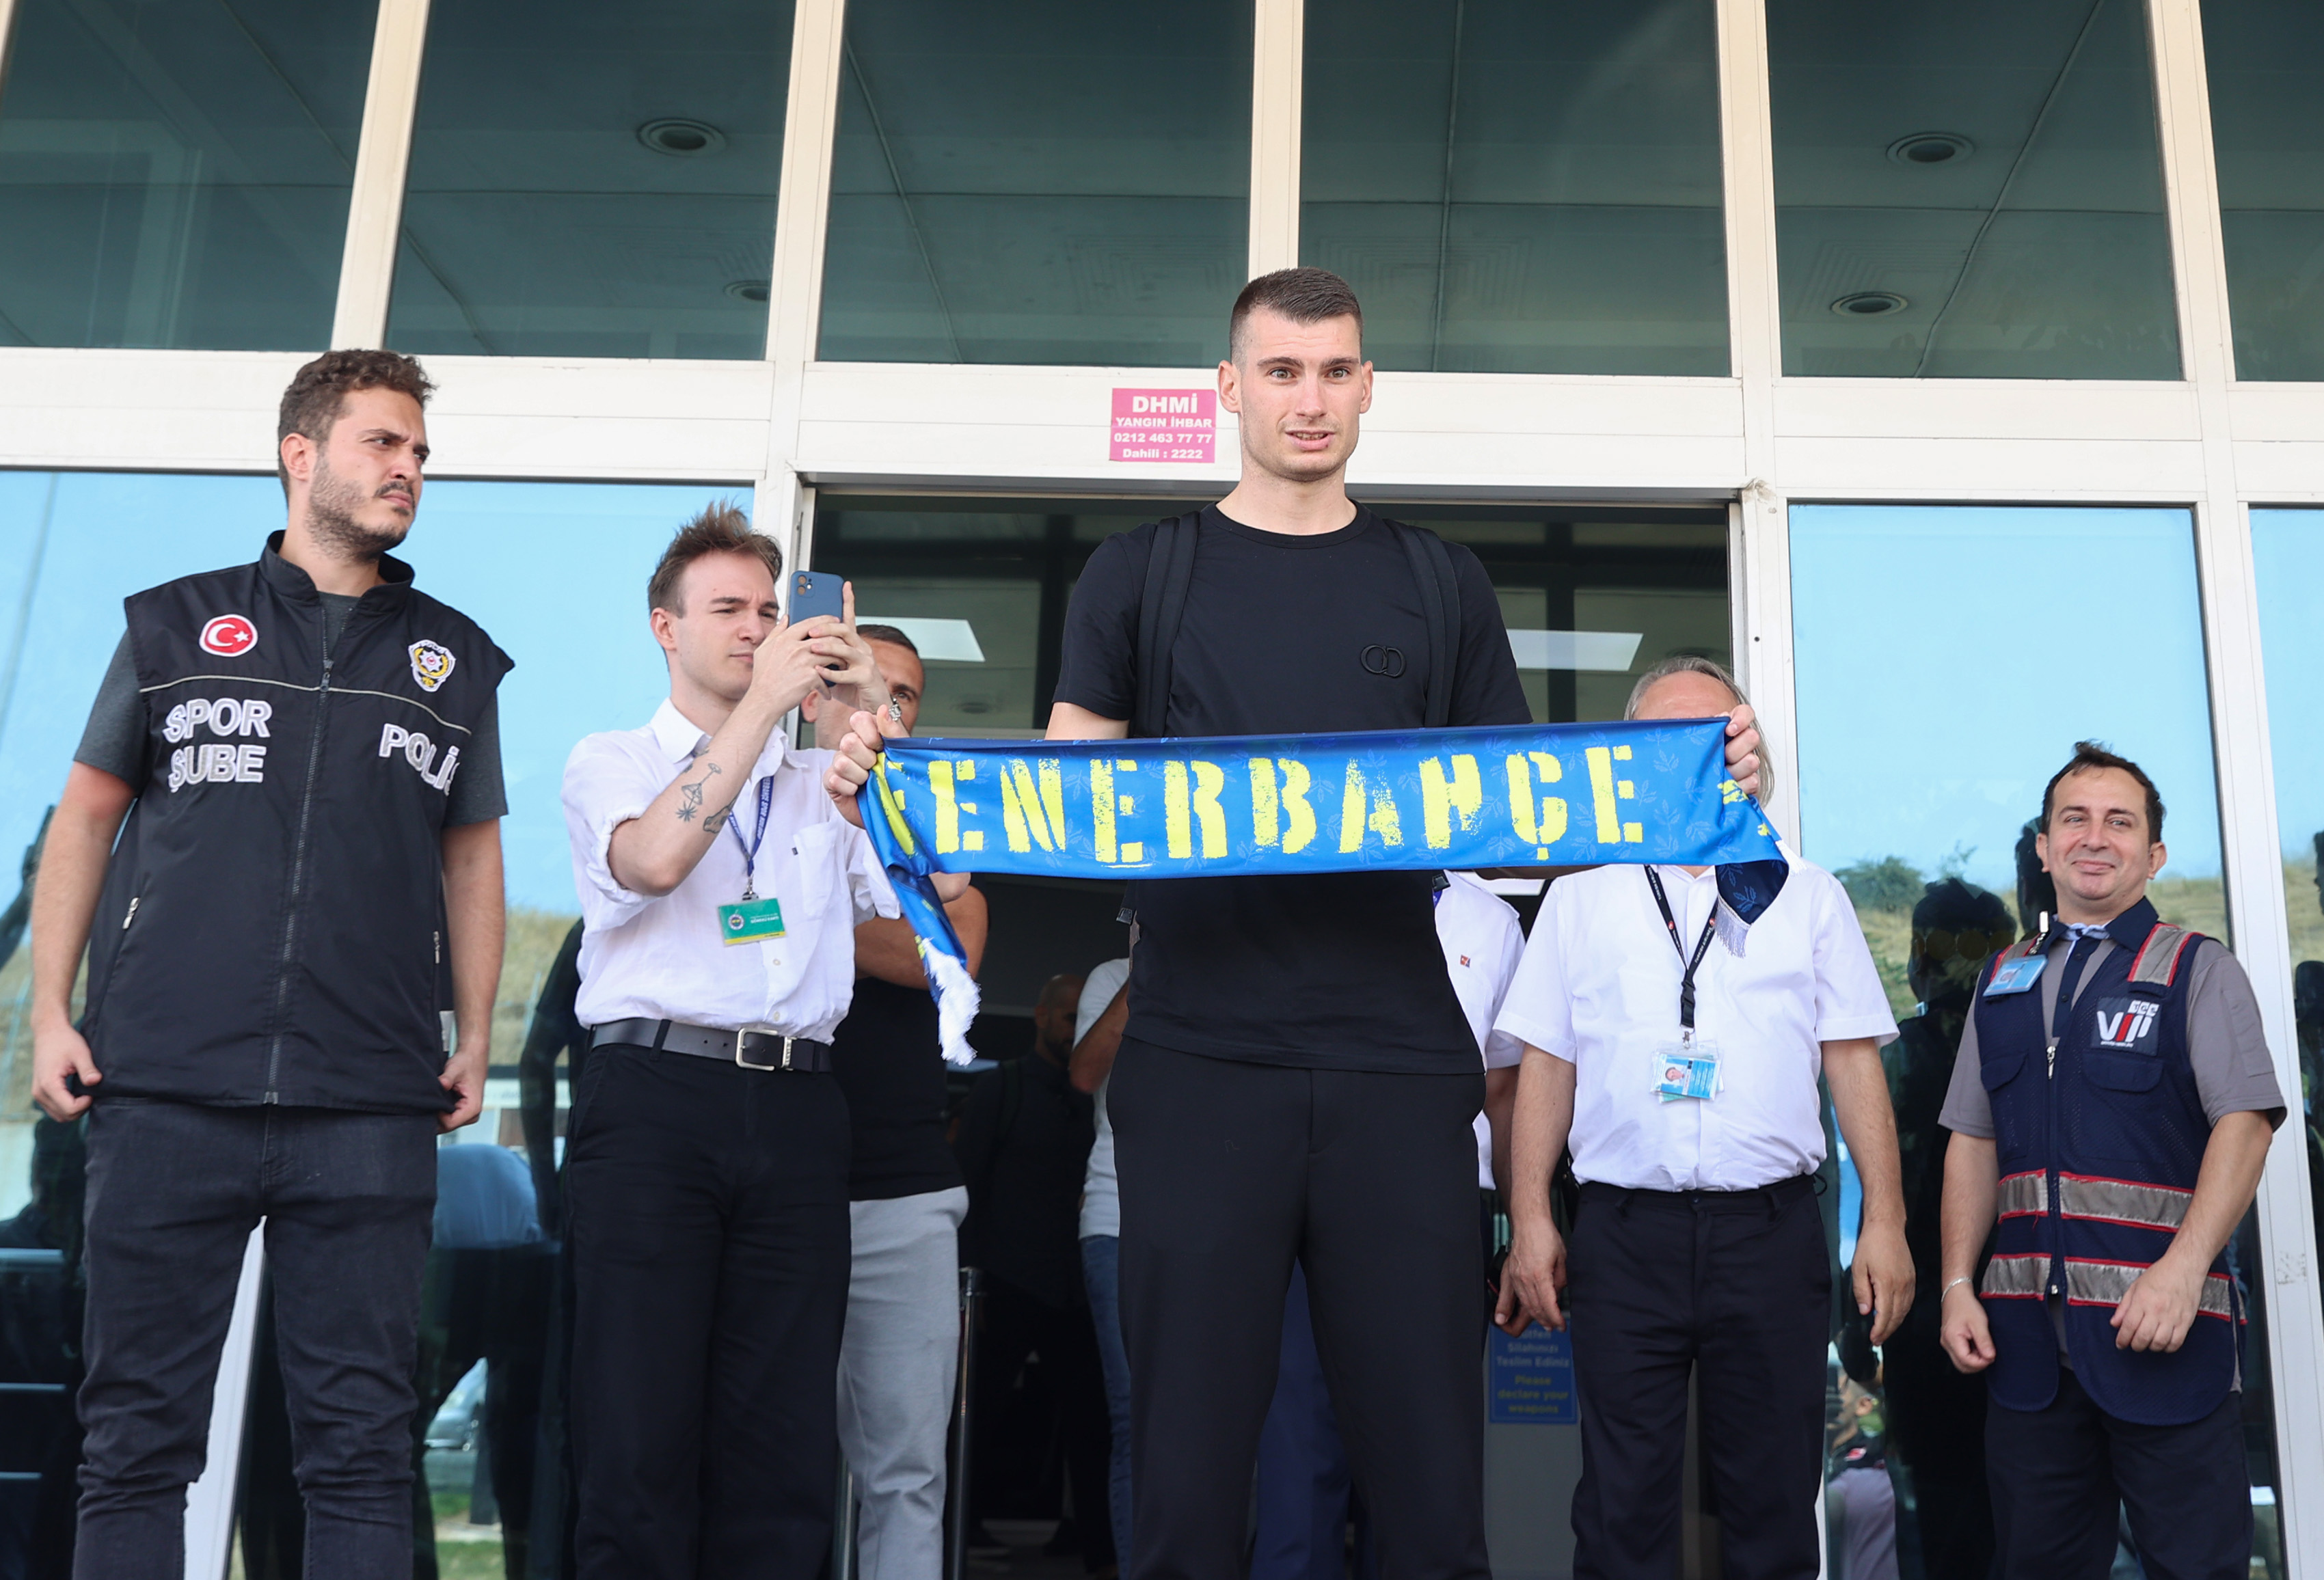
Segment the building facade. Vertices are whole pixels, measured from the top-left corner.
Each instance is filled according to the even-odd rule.
[[[927,732],[1038,734],[1074,577],[1104,536],[1232,486],[1236,435],[1207,401],[1234,291],[1252,273],[1314,262],[1354,282],[1379,376],[1351,491],[1474,547],[1493,574],[1538,717],[1609,717],[1644,666],[1685,650],[1732,662],[1769,731],[1773,814],[1796,849],[1847,881],[1899,1011],[1940,1042],[1946,964],[2036,908],[2016,847],[2047,777],[2086,735],[2146,763],[2170,806],[2163,912],[2228,939],[2256,983],[2291,1114],[2236,1254],[2254,1317],[2244,1371],[2255,1502],[2266,1574],[2324,1577],[2324,1346],[2310,1079],[2324,1053],[2324,14],[2295,0],[2015,0],[1932,8],[1822,0],[1186,0],[1165,9],[899,0],[0,0],[0,850],[31,852],[134,588],[249,555],[278,519],[271,425],[290,370],[327,344],[415,352],[437,380],[430,486],[410,555],[429,588],[477,617],[518,660],[504,692],[512,932],[484,1143],[524,1145],[517,1051],[573,907],[555,788],[580,733],[642,721],[662,686],[637,592],[669,527],[709,498],[740,497],[795,563],[849,574],[863,613],[912,629],[931,661]],[[67,1215],[69,1144],[32,1124],[23,950],[0,972],[0,1212],[24,1226],[0,1257],[0,1302],[37,1316],[69,1295],[41,1224]],[[1949,1575],[1978,1471],[1966,1401],[1891,1349],[1882,1401],[1907,1580]],[[1500,1573],[1564,1574],[1571,1432],[1497,1414],[1488,1492]],[[1098,900],[1002,888],[988,996],[1005,1023],[1043,976],[1117,951]],[[28,1339],[16,1357],[30,1443],[60,1423],[70,1359]],[[0,1548],[54,1503],[55,1462],[0,1465]],[[1935,1115],[1908,1042],[1891,1061],[1913,1170],[1932,1161]],[[195,1501],[195,1568],[224,1572],[235,1477],[217,1471]],[[222,1396],[220,1444],[237,1443],[253,1339],[242,1332]]]

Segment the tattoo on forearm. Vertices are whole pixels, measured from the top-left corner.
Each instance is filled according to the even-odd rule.
[[[714,835],[724,828],[730,819],[735,802],[731,801],[725,805],[711,814],[706,824],[706,831]]]
[[[721,775],[724,771],[716,763],[705,761],[702,766],[705,771],[702,779],[680,785],[681,797],[679,804],[675,810],[678,820],[690,823],[701,811],[705,787],[709,777]],[[718,821],[715,816],[709,826],[712,832],[717,831]]]

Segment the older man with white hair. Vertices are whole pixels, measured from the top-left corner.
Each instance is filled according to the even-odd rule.
[[[1577,1575],[1665,1577],[1677,1569],[1683,1459],[1691,1375],[1701,1398],[1705,1464],[1720,1505],[1722,1568],[1734,1580],[1814,1575],[1820,1563],[1815,1520],[1831,1297],[1829,1265],[1812,1180],[1825,1153],[1817,1078],[1828,1079],[1837,1118],[1865,1188],[1853,1291],[1881,1342],[1911,1305],[1914,1272],[1904,1242],[1897,1142],[1878,1050],[1897,1030],[1847,896],[1831,875],[1794,856],[1781,895],[1748,926],[1721,899],[1711,868],[1607,866],[1553,884],[1496,1024],[1526,1043],[1515,1113],[1509,1202],[1514,1237],[1499,1314],[1504,1327],[1572,1326],[1584,1468],[1573,1503]],[[1626,713],[1638,720],[1722,717],[1745,700],[1730,675],[1709,659],[1682,656],[1654,666],[1637,682]],[[1551,1216],[1550,1177],[1569,1144],[1581,1192],[1570,1247]]]

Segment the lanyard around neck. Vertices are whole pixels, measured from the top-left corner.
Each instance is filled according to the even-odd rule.
[[[760,780],[757,796],[756,831],[752,840],[746,846],[740,832],[738,819],[730,812],[726,822],[744,856],[746,874],[742,900],[756,900],[754,883],[755,858],[762,842],[770,819],[774,785],[773,776],[770,773]]]
[[[1681,1027],[1691,1035],[1695,1024],[1695,977],[1714,935],[1716,924],[1716,901],[1691,959],[1687,955],[1674,915],[1657,872],[1650,864],[1644,869],[1674,947],[1683,966],[1679,1001]]]

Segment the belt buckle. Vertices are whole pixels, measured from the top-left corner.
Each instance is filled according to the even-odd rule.
[[[755,1062],[743,1058],[743,1039],[752,1034],[775,1035],[770,1033],[757,1033],[748,1027],[736,1029],[733,1062],[742,1068],[761,1071],[788,1070],[791,1068],[793,1036],[781,1035],[781,1052],[779,1061],[765,1063]]]

